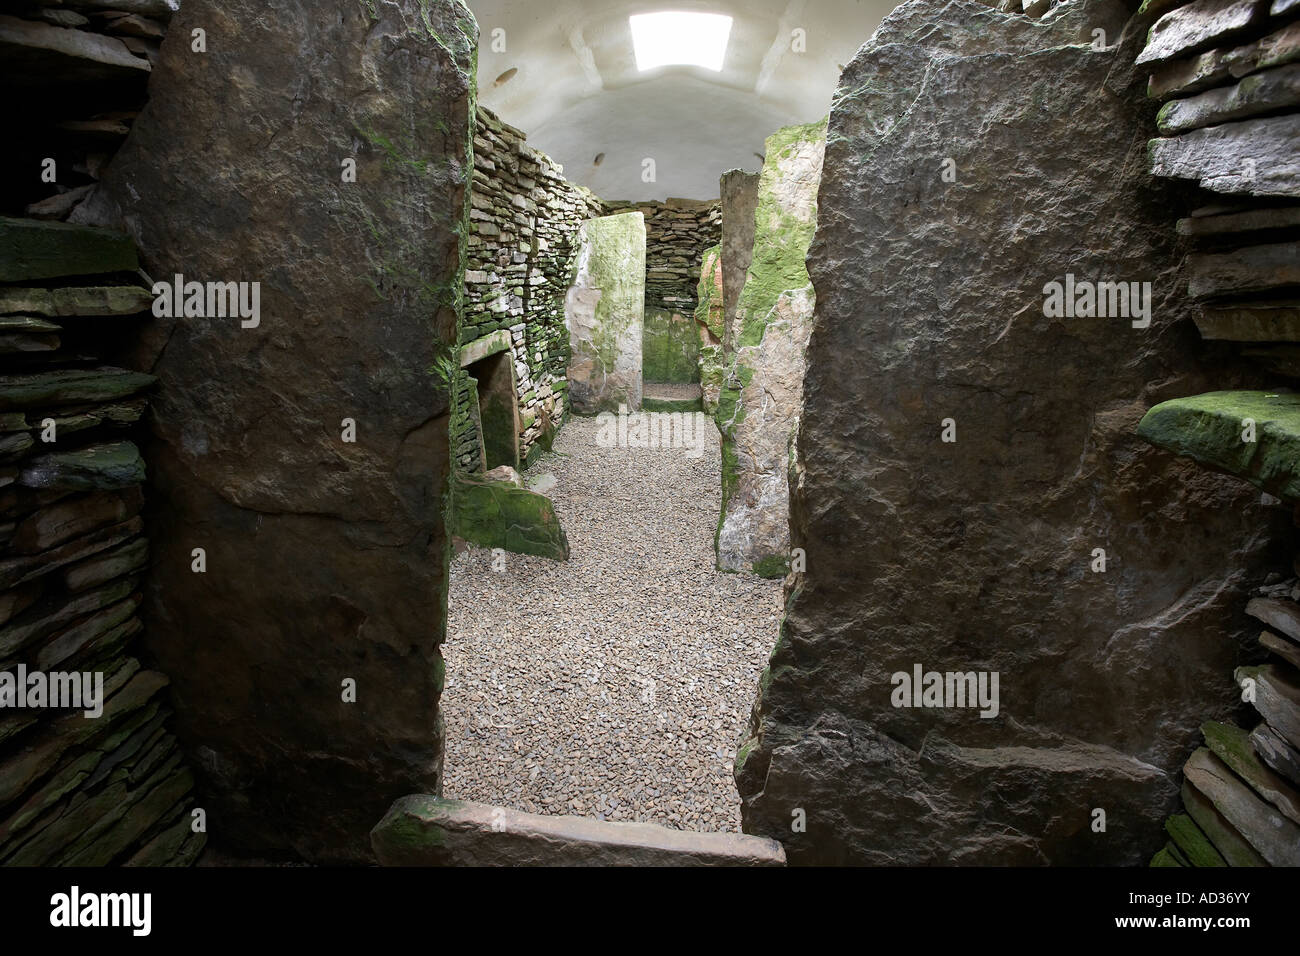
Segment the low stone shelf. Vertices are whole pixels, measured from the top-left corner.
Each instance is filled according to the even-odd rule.
[[[1137,427],[1138,435],[1157,446],[1190,458],[1208,467],[1240,477],[1264,490],[1288,500],[1300,500],[1300,394],[1253,391],[1220,391],[1164,402],[1150,409]],[[1244,440],[1253,428],[1254,441]]]

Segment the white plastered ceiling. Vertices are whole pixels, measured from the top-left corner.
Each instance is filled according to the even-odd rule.
[[[609,200],[716,199],[720,174],[729,168],[759,169],[766,137],[783,126],[814,121],[827,115],[840,71],[895,4],[891,0],[667,0],[467,0],[479,23],[479,101],[508,123],[525,131],[531,144],[564,166],[566,177]],[[734,18],[722,72],[687,66],[664,67],[641,73],[636,65],[628,16],[670,10],[725,14]],[[643,181],[644,160],[654,160],[655,182]]]

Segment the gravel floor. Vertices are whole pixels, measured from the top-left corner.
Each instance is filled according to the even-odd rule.
[[[740,831],[739,802],[731,772],[735,750],[745,730],[757,680],[775,641],[780,617],[781,582],[713,570],[712,542],[719,506],[719,451],[714,427],[703,456],[692,460],[682,449],[600,448],[594,419],[574,419],[562,429],[554,450],[526,474],[553,473],[559,484],[550,493],[572,549],[569,563],[508,553],[502,571],[494,570],[491,550],[473,548],[455,558],[451,574],[446,690],[443,700],[447,734],[444,795],[546,814],[575,814],[611,820],[635,820],[700,831]]]

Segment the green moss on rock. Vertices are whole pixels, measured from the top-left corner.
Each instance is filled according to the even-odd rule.
[[[452,500],[453,534],[482,547],[501,548],[510,552],[566,560],[569,556],[569,546],[550,500],[544,496],[503,482],[457,476],[454,482]]]
[[[1290,500],[1300,500],[1300,395],[1253,391],[1220,391],[1163,402],[1149,410],[1138,426],[1137,434],[1158,447],[1189,457],[1202,465],[1240,477],[1268,492]]]
[[[645,382],[690,383],[698,381],[700,345],[694,322],[679,313],[659,308],[647,308],[645,312],[642,342],[642,375]]]
[[[784,578],[789,570],[789,560],[786,556],[771,555],[755,561],[752,566],[753,572],[763,578],[771,579]]]

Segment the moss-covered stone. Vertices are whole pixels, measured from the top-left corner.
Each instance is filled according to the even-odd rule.
[[[645,312],[642,346],[643,350],[643,380],[647,382],[680,383],[693,383],[699,380],[698,367],[700,344],[694,321],[677,312],[659,308],[647,308]]]
[[[1178,814],[1169,818],[1165,824],[1165,828],[1175,844],[1193,867],[1227,867],[1226,862],[1191,818],[1185,814]]]
[[[14,287],[0,289],[0,313],[7,314],[25,313],[51,317],[130,315],[150,310],[154,298],[149,290],[134,286],[105,286],[101,287],[70,287],[53,289]]]
[[[152,375],[113,368],[86,370],[60,370],[24,375],[0,376],[0,410],[33,409],[74,404],[110,402],[128,397],[153,385],[157,379]]]
[[[117,442],[66,452],[58,452],[38,457],[27,463],[20,477],[21,483],[27,487],[51,490],[115,490],[142,483],[145,478],[145,465],[135,445],[129,442]]]
[[[458,476],[454,481],[452,493],[452,533],[482,547],[503,549],[510,552],[566,560],[569,556],[569,546],[550,500],[542,495],[516,487],[509,483]]]
[[[776,555],[770,555],[755,561],[752,567],[753,572],[763,578],[771,579],[784,578],[789,570],[789,559],[782,556]]]
[[[0,218],[0,282],[15,282],[59,277],[135,271],[139,266],[134,242],[125,234],[87,226],[32,219]]]
[[[752,254],[731,326],[724,330],[732,351],[724,353],[725,370],[717,395],[716,417],[722,442],[722,508],[715,543],[719,570],[762,569],[765,576],[775,576],[789,554],[788,463],[802,405],[802,382],[815,298],[805,261],[817,224],[817,192],[826,140],[827,121],[784,128],[767,139],[765,163],[758,182]],[[761,409],[762,415],[749,415],[749,409]]]
[[[571,353],[568,375],[571,406],[577,414],[595,414],[603,410],[616,411],[621,404],[634,411],[640,408],[642,389],[642,342],[644,314],[646,232],[642,213],[633,212],[587,220],[580,228],[572,285],[566,304],[566,322],[569,328]]]
[[[1137,433],[1151,443],[1180,455],[1188,456],[1202,465],[1240,477],[1270,493],[1292,500],[1300,500],[1300,395],[1253,391],[1220,391],[1163,402],[1149,410],[1138,426]]]

